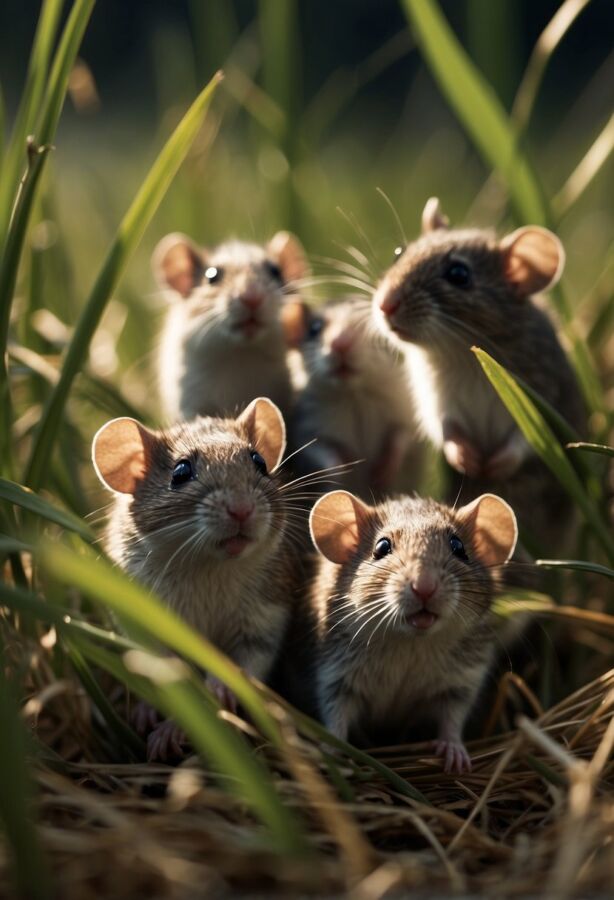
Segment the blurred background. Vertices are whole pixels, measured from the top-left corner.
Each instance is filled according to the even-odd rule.
[[[170,230],[183,230],[205,245],[232,235],[264,241],[280,226],[296,230],[311,255],[344,259],[346,245],[355,245],[370,258],[373,279],[390,263],[394,247],[403,241],[399,224],[377,188],[387,193],[409,238],[416,233],[423,204],[431,194],[439,195],[452,221],[515,227],[503,194],[449,108],[419,52],[398,0],[309,0],[129,0],[105,0],[96,5],[71,81],[70,97],[63,114],[31,240],[32,265],[24,266],[20,293],[39,292],[34,319],[17,325],[37,333],[43,351],[61,350],[120,219],[162,143],[203,84],[221,66],[227,76],[203,132],[133,260],[93,342],[91,358],[92,373],[117,385],[125,398],[148,417],[157,415],[148,368],[163,309],[148,265],[156,240]],[[577,201],[567,181],[610,119],[614,97],[614,4],[609,0],[576,3],[582,9],[550,59],[523,141],[559,216],[557,227],[568,251],[567,292],[581,317],[596,289],[601,297],[611,291],[613,168],[606,161]],[[509,111],[537,38],[561,5],[558,0],[444,0],[442,8],[460,40]],[[9,122],[19,97],[40,4],[5,0],[0,9],[0,74]],[[105,414],[100,408],[87,413],[102,420]]]

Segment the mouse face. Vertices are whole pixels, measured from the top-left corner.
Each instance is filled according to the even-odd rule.
[[[358,299],[329,305],[320,309],[305,311],[304,332],[300,347],[308,377],[321,383],[340,386],[345,385],[355,388],[385,378],[387,372],[400,365],[400,358],[396,356],[395,351],[384,345],[379,334],[374,330],[370,315],[370,304]]]
[[[519,229],[498,242],[493,232],[478,230],[450,230],[433,197],[426,205],[423,215],[423,235],[399,253],[396,261],[382,279],[374,298],[374,314],[379,326],[398,340],[450,350],[460,346],[469,347],[485,336],[498,343],[505,342],[511,322],[519,316],[521,305],[529,295],[550,287],[558,280],[564,263],[564,251],[557,237],[545,229],[534,226]]]
[[[186,318],[199,334],[216,334],[224,340],[238,344],[258,343],[274,332],[281,334],[280,311],[285,293],[291,290],[291,284],[304,275],[307,263],[301,246],[296,237],[281,231],[265,246],[239,241],[230,241],[210,250],[201,250],[188,238],[179,234],[169,235],[161,241],[154,253],[152,264],[161,286],[172,291],[178,301],[183,303]]]
[[[131,418],[114,419],[102,427],[94,438],[93,459],[98,476],[108,489],[129,496],[131,520],[142,541],[146,539],[148,548],[175,560],[176,566],[186,566],[207,560],[222,561],[248,557],[265,548],[267,552],[274,550],[281,538],[284,524],[283,504],[276,500],[281,482],[276,471],[285,446],[285,427],[279,410],[268,399],[258,398],[236,419],[199,418],[187,423],[180,423],[165,431],[152,432]]]
[[[432,500],[409,497],[388,500],[375,507],[368,506],[348,492],[335,491],[321,498],[312,511],[310,524],[313,541],[322,555],[341,566],[342,575],[336,583],[345,604],[340,607],[341,615],[355,625],[353,641],[360,633],[369,640],[379,632],[382,638],[388,630],[419,638],[439,632],[465,632],[488,611],[494,591],[493,568],[506,562],[514,551],[517,535],[516,519],[510,507],[498,497],[486,493],[458,511]]]

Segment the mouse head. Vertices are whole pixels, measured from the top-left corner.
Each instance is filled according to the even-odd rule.
[[[152,259],[152,267],[160,285],[171,293],[176,301],[183,303],[187,316],[207,331],[211,330],[239,344],[258,341],[273,333],[281,334],[280,309],[285,294],[293,292],[293,286],[307,271],[306,257],[298,238],[287,232],[278,232],[266,246],[239,241],[230,241],[210,250],[200,249],[190,238],[178,233],[167,235],[157,246]]]
[[[505,340],[511,324],[518,317],[520,308],[529,296],[553,286],[559,280],[564,264],[564,250],[559,240],[552,232],[537,226],[522,227],[498,241],[492,232],[475,229],[455,230],[448,228],[448,221],[441,211],[438,200],[431,198],[426,205],[422,219],[422,236],[403,249],[398,247],[397,259],[382,279],[374,297],[374,314],[379,326],[398,340],[447,349],[460,343],[467,348],[484,338]]]
[[[282,503],[275,501],[282,482],[277,471],[285,446],[285,426],[279,409],[268,399],[258,397],[235,419],[200,418],[175,425],[166,431],[151,431],[130,417],[114,419],[103,426],[94,437],[92,455],[96,473],[106,488],[124,497],[135,529],[150,549],[168,557],[176,553],[176,565],[196,564],[205,560],[220,560],[269,553],[277,547],[285,523]]]
[[[326,385],[356,389],[377,379],[385,378],[387,373],[401,365],[400,358],[396,351],[383,341],[380,333],[374,329],[371,317],[370,303],[358,298],[345,301],[332,303],[314,310],[303,303],[300,339],[298,343],[308,377]]]
[[[373,508],[346,491],[335,491],[325,495],[315,504],[310,517],[311,536],[316,548],[324,557],[340,566],[339,594],[345,597],[360,618],[361,632],[367,639],[388,629],[421,636],[446,630],[450,633],[464,631],[488,611],[495,589],[494,571],[511,558],[517,539],[516,518],[507,503],[495,495],[487,494],[456,510],[434,501],[411,497],[392,498]]]

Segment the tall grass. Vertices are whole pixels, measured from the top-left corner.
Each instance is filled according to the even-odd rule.
[[[260,877],[305,888],[340,889],[361,882],[364,896],[377,896],[377,884],[424,886],[425,870],[413,850],[431,848],[430,874],[442,889],[478,889],[469,856],[519,872],[512,841],[531,832],[523,811],[547,785],[550,793],[534,816],[546,828],[550,816],[563,815],[561,828],[536,849],[533,865],[564,867],[561,847],[572,846],[585,866],[582,883],[602,884],[589,841],[573,839],[581,824],[603,851],[611,807],[612,771],[603,760],[612,745],[612,677],[602,675],[614,655],[611,582],[614,554],[604,473],[612,452],[611,260],[595,275],[583,271],[584,302],[575,304],[569,282],[553,297],[589,405],[591,432],[570,434],[558,415],[478,348],[480,363],[531,444],[569,492],[585,523],[573,559],[541,559],[544,569],[566,574],[553,583],[553,598],[517,597],[500,611],[533,610],[554,634],[570,623],[565,645],[565,688],[577,692],[566,701],[558,692],[555,657],[546,659],[558,705],[545,711],[531,688],[536,673],[501,678],[487,728],[514,729],[514,712],[532,710],[539,724],[476,743],[479,767],[472,786],[462,789],[435,772],[424,747],[362,752],[334,738],[242,672],[149,593],[112,568],[95,545],[97,523],[83,519],[84,495],[92,486],[88,462],[90,435],[108,414],[154,415],[146,357],[156,334],[155,304],[144,287],[142,242],[152,247],[159,231],[201,226],[207,239],[223,238],[219,224],[239,221],[252,200],[264,233],[291,224],[319,251],[347,241],[348,222],[358,222],[351,239],[367,257],[372,280],[381,268],[378,252],[396,240],[387,207],[364,196],[368,168],[325,145],[341,111],[361,99],[361,88],[411,51],[411,37],[398,35],[366,60],[356,80],[336,72],[308,105],[297,88],[309,55],[301,47],[300,4],[259,3],[256,26],[239,33],[235,16],[220,8],[218,45],[228,49],[228,92],[210,105],[220,77],[209,81],[180,120],[144,178],[142,154],[109,165],[64,179],[64,148],[58,127],[70,75],[94,1],[75,0],[59,33],[63,2],[44,0],[22,95],[4,154],[0,180],[0,419],[0,555],[5,562],[0,590],[0,716],[11,732],[0,753],[0,810],[20,891],[38,897],[52,893],[49,871],[62,878],[54,852],[68,865],[80,844],[53,839],[52,828],[75,828],[63,810],[87,809],[87,841],[92,820],[128,829],[128,806],[104,801],[118,792],[137,808],[146,783],[171,798],[156,809],[148,839],[138,850],[135,870],[160,871],[169,886],[198,884],[195,852],[173,845],[176,822],[194,839],[189,798],[207,796],[201,810],[210,850],[220,828],[232,850],[214,859],[232,881],[253,867]],[[587,212],[585,196],[601,178],[614,141],[609,125],[571,189],[551,190],[525,140],[543,74],[561,39],[587,4],[568,0],[535,50],[511,115],[465,51],[434,0],[401,0],[420,52],[471,142],[501,183],[513,220],[568,226]],[[207,772],[199,793],[181,780],[142,763],[143,747],[113,690],[120,683],[184,727]],[[208,669],[233,689],[250,721],[222,714],[196,673]],[[201,48],[212,53],[210,36],[195,32],[193,71],[211,74]],[[397,185],[407,169],[405,146],[386,158]],[[447,176],[418,154],[415,169],[435,186]],[[490,796],[495,797],[503,831],[487,815],[477,824]],[[100,793],[61,779],[77,774],[104,789]],[[206,27],[208,13],[194,3],[193,28]],[[29,745],[20,718],[38,722]],[[588,807],[577,800],[579,782],[593,801]],[[583,164],[572,158],[563,185]],[[234,129],[248,150],[237,156]],[[274,201],[262,204],[262,179]],[[422,194],[408,206],[416,219]],[[471,190],[452,204],[471,204]],[[505,781],[506,768],[517,766],[512,780]],[[481,172],[469,184],[477,194]],[[36,782],[47,802],[34,798]],[[327,169],[336,152],[342,164]],[[33,824],[36,809],[46,827]],[[322,245],[323,222],[330,240]]]

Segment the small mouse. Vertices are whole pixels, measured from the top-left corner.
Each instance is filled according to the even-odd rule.
[[[472,763],[462,740],[463,727],[488,672],[494,649],[490,608],[500,580],[500,569],[513,553],[517,537],[516,516],[505,501],[489,493],[456,510],[430,499],[401,496],[371,507],[347,491],[334,491],[317,500],[310,517],[311,538],[322,557],[311,591],[311,604],[317,618],[317,694],[320,713],[326,727],[335,735],[365,745],[416,738],[420,725],[436,726],[435,754],[443,757],[445,771],[469,771]]]
[[[306,257],[298,238],[287,232],[278,232],[266,246],[235,240],[224,243],[210,250],[200,249],[189,237],[177,233],[168,235],[160,241],[152,256],[152,267],[159,283],[168,295],[170,306],[161,337],[159,363],[159,384],[164,414],[172,421],[191,418],[197,415],[230,415],[257,396],[268,396],[287,416],[291,405],[292,391],[283,321],[284,300],[307,271]]]
[[[472,497],[486,490],[496,490],[514,506],[524,533],[531,535],[535,546],[556,544],[567,532],[572,509],[565,493],[543,463],[537,458],[487,379],[470,348],[476,344],[543,396],[581,435],[586,427],[585,412],[578,384],[551,323],[533,295],[554,286],[561,274],[565,257],[561,241],[551,232],[535,225],[521,228],[499,240],[492,231],[477,229],[451,230],[436,198],[429,199],[422,215],[422,236],[399,251],[397,259],[381,280],[373,299],[375,321],[406,355],[419,424],[433,443],[442,450],[451,467],[463,475],[461,498]],[[452,486],[451,497],[459,490],[458,484]]]
[[[117,418],[104,425],[94,437],[92,455],[98,478],[115,495],[104,545],[113,562],[153,590],[177,613],[251,675],[266,681],[274,663],[290,616],[294,582],[299,567],[290,529],[296,518],[290,511],[291,496],[278,469],[285,446],[285,425],[279,409],[267,398],[257,398],[235,419],[200,417],[162,431],[152,431],[131,418]],[[172,723],[163,723],[148,736],[149,758],[165,757],[170,749],[178,751],[179,738]],[[235,700],[227,689],[209,675],[208,683],[223,705],[234,708]],[[146,710],[138,709],[137,722],[143,730],[153,722]]]
[[[412,398],[402,355],[397,349],[390,346],[373,327],[369,302],[358,298],[351,298],[316,309],[303,306],[303,335],[299,345],[307,382],[298,395],[290,428],[292,448],[305,447],[293,457],[294,468],[303,474],[358,461],[344,472],[342,484],[367,500],[379,492],[402,486],[406,491],[416,486],[419,478],[419,449],[416,445]],[[412,449],[407,465],[402,464]]]

